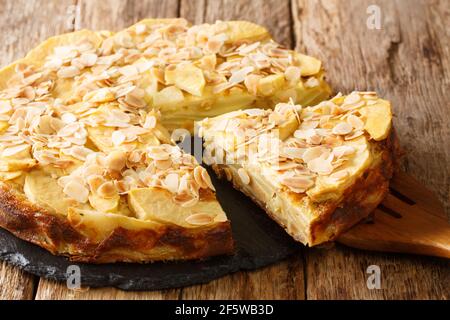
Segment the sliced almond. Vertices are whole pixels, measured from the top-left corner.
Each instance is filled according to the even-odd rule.
[[[57,76],[60,78],[72,78],[80,74],[80,69],[74,66],[69,66],[67,67],[63,67],[57,72]]]
[[[126,138],[125,134],[123,132],[119,131],[114,131],[112,134],[111,139],[114,146],[119,146],[125,142]]]
[[[108,169],[116,171],[121,171],[124,167],[126,163],[126,153],[122,151],[112,151],[107,155],[106,162]]]
[[[93,66],[97,62],[98,56],[94,53],[82,53],[80,57],[80,61],[84,66],[89,67]]]
[[[360,95],[357,93],[352,93],[344,98],[344,104],[353,104],[358,103],[361,99]]]
[[[172,174],[168,174],[164,179],[164,184],[167,189],[171,192],[173,193],[177,193],[179,186],[179,175],[176,173],[170,173]]]
[[[348,170],[340,170],[335,172],[330,175],[330,178],[337,180],[342,180],[349,176],[349,174]]]
[[[89,191],[86,187],[79,183],[74,180],[71,180],[64,185],[63,191],[66,195],[80,203],[85,203],[88,201]]]
[[[364,127],[364,122],[358,117],[354,115],[350,114],[347,118],[347,123],[348,123],[356,130],[362,130]]]
[[[328,175],[332,172],[334,168],[329,160],[324,158],[325,157],[320,157],[312,160],[307,163],[308,169],[312,171],[321,175]]]
[[[313,186],[314,185],[314,181],[308,178],[302,177],[285,177],[280,181],[282,184],[292,188],[297,189],[305,190]]]
[[[5,148],[2,152],[2,157],[10,157],[28,149],[30,149],[30,145],[26,144],[22,144],[16,146]]]
[[[117,190],[113,182],[111,181],[106,181],[98,187],[97,192],[97,194],[101,197],[106,198],[110,198],[114,197],[117,193]]]
[[[212,217],[208,214],[204,213],[196,213],[189,216],[185,219],[186,222],[192,225],[206,225],[211,223],[214,221]]]
[[[157,123],[156,117],[152,115],[148,115],[145,120],[143,127],[147,129],[151,129],[155,128],[155,127]]]
[[[351,125],[347,123],[343,122],[339,122],[332,130],[332,133],[338,135],[345,135],[349,134],[352,130],[353,129]]]

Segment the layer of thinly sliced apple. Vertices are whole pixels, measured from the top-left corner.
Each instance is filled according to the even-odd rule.
[[[177,87],[195,96],[202,96],[203,90],[206,84],[203,72],[200,68],[195,67],[192,63],[188,62],[186,63],[182,63],[177,65],[172,69],[169,68],[165,73],[165,80],[167,85],[173,84]]]
[[[227,25],[227,29],[223,32],[228,36],[226,43],[245,42],[253,42],[267,40],[271,38],[271,36],[267,30],[267,29],[259,25],[246,21],[228,21],[223,23]]]
[[[211,199],[198,201],[195,205],[187,207],[180,206],[173,201],[171,193],[163,189],[157,188],[142,188],[131,190],[128,194],[128,200],[130,207],[135,213],[137,218],[143,220],[152,220],[164,223],[169,223],[185,227],[197,227],[200,225],[206,225],[227,220],[226,216],[217,200]],[[202,220],[197,224],[198,218]]]
[[[161,123],[157,122],[154,128],[148,130],[148,133],[141,134],[138,139],[128,142],[124,141],[119,145],[115,145],[113,142],[113,136],[114,132],[121,129],[121,128],[99,125],[95,127],[91,126],[87,126],[87,129],[89,141],[93,143],[98,150],[105,152],[109,152],[118,148],[122,147],[128,150],[137,149],[144,149],[148,146],[158,145],[161,143],[170,143],[170,135],[166,128]],[[114,110],[118,110],[117,106],[113,104],[104,104],[98,108],[97,114],[106,116],[109,113]],[[153,113],[149,113],[150,116]]]
[[[322,65],[321,61],[313,57],[302,54],[295,52],[294,56],[299,62],[302,76],[310,76],[318,74],[321,69]]]
[[[114,195],[113,197],[109,198],[103,198],[96,194],[90,194],[89,197],[89,202],[91,206],[95,209],[100,212],[116,212],[119,206],[120,196],[118,195]]]
[[[0,121],[0,134],[1,134],[9,128],[9,125],[7,121]]]
[[[74,32],[60,35],[52,37],[43,42],[28,53],[25,58],[19,60],[12,64],[11,64],[0,70],[0,89],[5,88],[8,81],[15,73],[15,69],[17,65],[22,63],[31,64],[37,67],[42,66],[46,61],[46,57],[52,55],[56,47],[65,46],[73,46],[79,44],[80,40],[84,40],[87,41],[93,45],[93,47],[98,47],[102,41],[102,37],[95,32],[88,30],[81,30]]]
[[[43,206],[47,208],[52,208],[57,214],[66,215],[69,207],[75,207],[88,208],[88,204],[82,204],[72,199],[66,197],[61,186],[58,184],[56,179],[49,174],[41,170],[31,170],[26,176],[24,186],[24,191],[29,200],[35,203]]]
[[[11,171],[26,170],[30,169],[36,165],[37,161],[34,159],[20,159],[16,160],[13,159],[9,160],[0,160],[0,171],[11,172]]]
[[[19,177],[23,174],[23,171],[18,171],[4,172],[0,171],[0,180],[2,181],[6,181],[13,180]]]
[[[94,241],[99,242],[106,237],[110,236],[112,232],[118,228],[122,228],[128,230],[155,230],[162,227],[162,225],[153,221],[145,221],[123,215],[111,213],[99,212],[93,210],[70,207],[67,216],[69,223],[75,226],[79,231],[87,236]],[[153,244],[149,243],[149,247],[151,248]],[[145,241],[149,241],[153,238],[149,238]],[[157,239],[155,236],[155,242]]]
[[[334,179],[332,175],[319,175],[316,179],[314,187],[306,192],[311,199],[311,200],[319,202],[329,200],[335,200],[342,196],[343,191],[353,183],[373,162],[373,156],[370,151],[370,146],[365,136],[362,136],[346,142],[343,144],[354,148],[355,153],[351,155],[348,161],[343,165],[335,169],[335,172],[342,171],[348,173],[341,179]]]
[[[285,76],[282,74],[273,74],[265,77],[259,80],[257,87],[257,92],[263,96],[270,96],[274,95],[277,91],[281,90],[285,84]]]
[[[392,115],[391,106],[389,101],[378,99],[375,104],[361,108],[360,112],[365,119],[365,129],[375,141],[380,141],[386,139],[389,134],[392,124]]]

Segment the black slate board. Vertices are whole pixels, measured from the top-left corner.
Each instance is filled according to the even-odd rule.
[[[300,245],[294,241],[256,205],[249,199],[238,191],[234,190],[229,182],[215,179],[214,174],[210,174],[216,187],[218,199],[231,222],[237,249],[235,255],[216,257],[201,261],[142,264],[128,264],[124,263],[96,265],[86,264],[77,264],[81,271],[81,286],[102,287],[111,286],[126,290],[154,290],[179,287],[209,282],[214,279],[239,270],[249,270],[265,266],[284,259],[290,255],[298,252]],[[37,246],[17,238],[8,232],[0,228],[0,259],[38,276],[60,281],[67,281],[67,268],[74,264],[64,257],[56,256]]]

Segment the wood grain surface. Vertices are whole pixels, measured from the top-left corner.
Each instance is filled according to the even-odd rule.
[[[402,144],[407,152],[403,168],[436,194],[449,214],[450,210],[450,150],[448,142],[450,138],[450,105],[445,93],[449,90],[450,65],[449,44],[450,6],[448,0],[290,0],[111,0],[107,1],[87,0],[0,0],[0,40],[3,45],[0,50],[0,65],[5,65],[20,57],[48,36],[83,28],[118,30],[146,17],[184,17],[195,23],[212,22],[216,20],[245,19],[265,25],[279,42],[318,57],[325,63],[328,78],[336,92],[347,92],[357,89],[378,91],[380,95],[392,101],[396,116],[395,123]],[[126,292],[110,288],[70,291],[64,284],[34,278],[4,264],[0,265],[0,299],[261,299],[449,299],[450,268],[447,260],[403,255],[365,252],[336,245],[330,248],[299,248],[299,254],[281,263],[252,272],[239,272],[204,285],[153,292]],[[368,290],[366,269],[371,265],[378,265],[381,270],[381,289]],[[368,5],[379,6],[382,20],[381,29],[370,30],[366,25]]]

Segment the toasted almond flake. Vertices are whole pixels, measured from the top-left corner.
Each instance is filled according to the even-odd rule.
[[[247,89],[251,94],[256,95],[259,81],[262,77],[262,76],[254,74],[250,74],[245,77],[244,83]]]
[[[208,186],[204,180],[202,175],[204,168],[200,166],[196,166],[193,172],[193,173],[195,181],[200,187],[201,188],[208,188]]]
[[[124,102],[129,105],[135,108],[142,108],[146,107],[146,104],[143,98],[138,96],[135,94],[132,93],[136,91],[134,91],[125,95],[125,97]]]
[[[357,93],[352,93],[344,98],[344,104],[354,104],[358,103],[361,99],[360,95]]]
[[[222,92],[234,86],[236,84],[225,82],[223,83],[221,83],[213,87],[213,93],[217,94]]]
[[[287,67],[284,73],[286,80],[290,82],[291,83],[297,83],[299,80],[301,76],[301,69],[298,67],[294,66],[291,66]]]
[[[309,178],[301,177],[286,177],[280,180],[282,184],[295,189],[301,190],[305,190],[313,186],[314,185],[314,181]]]
[[[4,100],[0,101],[0,113],[2,114],[10,112],[12,109],[11,103],[7,100]]]
[[[66,183],[63,189],[63,191],[66,195],[80,203],[85,203],[88,201],[89,191],[86,187],[75,180],[70,180],[70,181]]]
[[[57,75],[60,78],[72,78],[80,74],[80,69],[74,66],[69,66],[67,67],[63,67],[58,70]]]
[[[157,147],[150,147],[148,151],[148,156],[153,159],[156,160],[167,160],[170,158],[170,154],[162,149]]]
[[[98,56],[94,53],[82,53],[80,57],[80,61],[84,66],[89,67],[93,66],[97,62]]]
[[[246,55],[255,50],[260,46],[260,42],[259,41],[249,45],[247,44],[241,45],[237,50],[237,52],[241,55]]]
[[[265,114],[265,110],[264,109],[253,108],[249,109],[246,109],[242,111],[249,116],[253,117],[258,116],[263,116]]]
[[[254,71],[254,67],[250,66],[248,66],[231,73],[233,74],[231,76],[229,79],[229,83],[236,84],[243,82],[248,74]]]
[[[114,146],[119,146],[123,143],[125,142],[126,136],[120,131],[114,131],[112,134],[111,139]]]
[[[173,163],[171,159],[166,159],[168,160],[155,160],[155,166],[160,170],[164,170],[162,171],[169,169],[172,165]]]
[[[151,115],[147,115],[147,116],[143,125],[143,127],[147,129],[151,129],[155,128],[157,122],[156,117]]]
[[[242,182],[246,185],[248,185],[250,182],[250,178],[247,172],[244,168],[239,168],[238,170],[238,174]]]
[[[348,170],[340,170],[335,172],[330,175],[330,178],[337,180],[342,180],[348,177],[349,175],[349,174]]]
[[[211,223],[214,221],[212,217],[208,214],[204,213],[196,213],[189,216],[185,219],[186,222],[192,225],[198,225],[198,226],[202,225],[206,225]]]
[[[332,133],[338,135],[345,135],[349,134],[352,130],[353,129],[351,125],[347,123],[343,122],[339,122],[332,130]]]
[[[350,134],[345,136],[344,139],[345,140],[347,141],[350,140],[354,139],[364,134],[364,131],[362,130],[357,130]]]
[[[314,121],[308,120],[310,121],[303,121],[299,127],[302,130],[314,129],[318,127],[319,123],[319,121]]]
[[[65,123],[67,124],[72,123],[77,121],[77,117],[72,113],[68,112],[69,113],[65,113],[61,116],[61,120]]]
[[[58,57],[52,57],[51,59],[47,61],[44,65],[44,69],[45,68],[53,70],[58,70],[62,66],[64,62],[63,59],[62,59]]]
[[[303,148],[291,147],[284,147],[283,150],[283,154],[292,159],[302,159],[302,158],[304,154],[307,149]]]
[[[332,162],[327,159],[322,158],[324,157],[320,157],[312,160],[307,163],[308,169],[312,171],[321,175],[329,175],[333,170],[334,169],[331,163]]]
[[[98,188],[105,182],[105,179],[101,176],[103,175],[96,175],[95,174],[88,176],[86,179],[86,181],[92,193],[97,193]]]
[[[86,160],[87,156],[93,152],[92,150],[82,146],[74,146],[70,148],[70,155],[77,159],[82,160]]]
[[[139,73],[139,72],[136,66],[132,65],[127,65],[119,69],[119,72],[123,75],[127,77],[132,76],[138,75]]]
[[[108,154],[108,155],[106,159],[106,163],[109,170],[119,171],[123,169],[126,163],[126,153],[122,151],[113,151]]]
[[[304,83],[305,87],[310,88],[316,87],[320,85],[320,83],[318,79],[314,77],[311,77]]]
[[[325,154],[327,154],[330,152],[329,151],[326,147],[322,146],[316,146],[318,147],[313,147],[306,149],[302,156],[303,161],[306,163],[307,163],[313,160],[314,159],[318,158]]]
[[[117,193],[117,190],[113,182],[111,181],[107,181],[100,185],[97,190],[97,194],[101,197],[106,198],[110,198],[114,197]]]
[[[364,127],[364,122],[358,117],[354,115],[350,114],[347,118],[347,123],[348,123],[356,130],[362,130]]]
[[[333,150],[334,155],[338,158],[343,157],[343,156],[352,154],[356,151],[355,150],[352,146],[344,145],[342,146],[334,147]]]
[[[19,145],[7,148],[5,148],[2,152],[2,157],[10,157],[19,153],[25,150],[30,149],[30,145],[26,144],[21,144]]]
[[[136,24],[135,31],[137,35],[141,35],[145,33],[147,30],[147,26],[144,24],[138,24],[137,26]]]
[[[164,179],[164,184],[167,189],[171,192],[173,193],[177,193],[179,186],[180,181],[179,180],[179,175],[176,173],[169,173]]]

